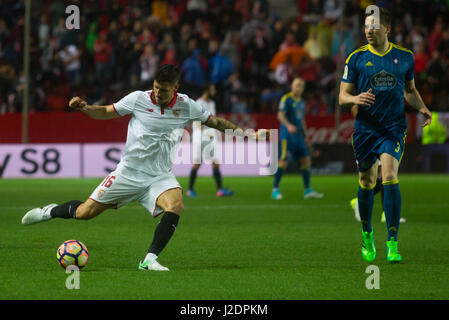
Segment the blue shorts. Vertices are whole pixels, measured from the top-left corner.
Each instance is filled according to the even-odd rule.
[[[281,137],[279,147],[279,159],[281,160],[292,161],[297,160],[300,158],[309,156],[309,151],[305,142],[303,139],[300,139],[288,137]]]
[[[374,163],[379,159],[381,154],[386,153],[394,157],[400,162],[402,158],[404,150],[406,134],[406,130],[400,130],[402,131],[390,132],[381,136],[379,133],[373,132],[354,132],[352,136],[352,143],[359,172],[364,172],[371,168]]]

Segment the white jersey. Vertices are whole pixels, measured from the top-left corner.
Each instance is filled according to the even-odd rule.
[[[200,97],[195,101],[198,103],[202,106],[214,116],[216,115],[216,105],[214,101],[213,100],[207,101]]]
[[[216,105],[214,101],[213,100],[207,101],[200,97],[195,101],[205,108],[206,111],[209,111],[212,116],[216,116]],[[202,131],[202,139],[204,140],[208,140],[212,138],[216,139],[220,139],[219,131],[215,129],[210,128],[206,126],[205,126]]]
[[[171,172],[172,167],[185,126],[191,121],[199,121],[205,124],[212,114],[199,104],[188,97],[187,95],[176,93],[173,99],[169,105],[162,107],[157,105],[152,96],[152,90],[149,91],[135,91],[129,94],[113,105],[117,113],[122,116],[128,114],[132,114],[130,122],[129,120],[126,146],[123,152],[119,166],[124,166],[148,173],[153,176],[164,174]]]
[[[199,154],[194,151],[193,155],[193,159],[194,163],[202,163],[200,162],[213,163],[211,162],[219,163],[220,159],[218,155],[217,146],[217,142],[221,140],[221,134],[218,130],[204,126],[202,127],[199,122],[193,122],[193,130],[201,130],[201,153]],[[195,101],[198,103],[207,111],[213,116],[217,115],[216,114],[216,105],[213,100],[207,101],[200,97]],[[207,146],[208,150],[204,151]]]

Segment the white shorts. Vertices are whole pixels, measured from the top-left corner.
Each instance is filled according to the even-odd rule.
[[[116,204],[116,208],[120,208],[130,202],[137,201],[151,213],[154,218],[164,212],[157,204],[157,199],[162,193],[170,189],[178,188],[182,189],[173,173],[169,173],[164,175],[154,176],[149,175],[143,172],[119,165],[115,171],[111,172],[93,192],[90,196],[90,199],[103,204]]]

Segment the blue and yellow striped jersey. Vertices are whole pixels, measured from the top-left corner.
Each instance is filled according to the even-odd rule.
[[[291,92],[283,95],[280,101],[278,110],[285,112],[287,120],[291,123],[296,126],[298,130],[296,134],[299,138],[303,136],[302,124],[302,120],[305,115],[305,104],[303,98],[296,99],[293,97]],[[280,136],[285,137],[289,134],[286,127],[281,123],[280,128]]]
[[[414,79],[414,55],[412,51],[392,43],[390,43],[389,49],[383,54],[376,53],[369,44],[361,47],[356,50],[349,55],[346,61],[342,81],[354,84],[356,91],[356,95],[367,91],[372,87],[372,92],[375,96],[375,103],[369,107],[367,106],[359,106],[359,110],[355,124],[355,130],[366,130],[383,131],[392,128],[401,128],[405,129],[407,125],[404,110],[404,92],[405,82]]]

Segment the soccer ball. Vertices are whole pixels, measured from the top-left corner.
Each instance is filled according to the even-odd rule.
[[[81,269],[87,264],[88,258],[88,252],[87,248],[81,241],[75,240],[67,240],[58,247],[57,254],[57,259],[59,263],[64,269],[69,266],[74,265]]]

